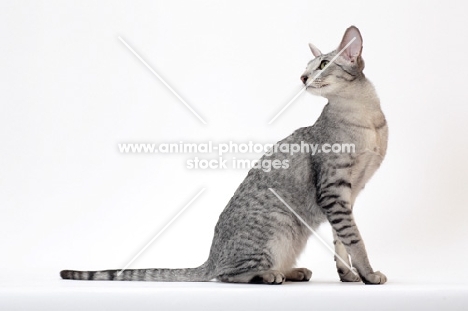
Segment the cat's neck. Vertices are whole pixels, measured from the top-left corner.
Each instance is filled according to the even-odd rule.
[[[380,101],[373,85],[370,81],[364,77],[361,79],[357,80],[346,88],[334,95],[328,96],[329,103],[328,108],[330,114],[340,119],[350,119],[369,125],[379,123],[385,118],[380,107]]]
[[[372,83],[366,78],[362,77],[361,79],[358,79],[349,84],[344,88],[334,94],[326,96],[332,106],[344,106],[349,107],[351,103],[358,103],[357,107],[353,104],[354,108],[364,108],[371,109],[380,108],[380,102],[374,87]]]
[[[378,97],[374,87],[370,81],[363,77],[362,79],[356,80],[351,83],[335,94],[327,96],[331,108],[338,111],[352,113],[381,113],[379,96]]]

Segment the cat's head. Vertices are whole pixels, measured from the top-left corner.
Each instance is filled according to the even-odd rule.
[[[358,28],[354,26],[350,26],[346,31],[340,44],[337,49],[327,54],[322,54],[320,50],[310,43],[309,46],[315,58],[308,63],[306,70],[300,78],[310,93],[328,98],[342,94],[345,95],[347,90],[349,90],[354,81],[358,80],[363,77],[364,62],[361,56],[362,50],[362,38]]]

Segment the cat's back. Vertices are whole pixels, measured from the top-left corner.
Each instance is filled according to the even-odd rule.
[[[267,152],[258,162],[263,163],[269,163],[269,165],[264,165],[268,170],[263,169],[261,165],[257,168],[252,168],[237,189],[220,216],[217,227],[222,234],[228,236],[232,234],[241,227],[247,227],[250,222],[266,224],[273,213],[289,213],[287,209],[269,189],[271,188],[281,193],[285,200],[294,206],[308,206],[314,201],[312,161],[310,150],[311,138],[314,132],[313,126],[300,128],[273,146],[271,152]],[[301,150],[301,144],[306,144],[307,148]],[[272,167],[274,162],[278,163],[277,168]]]

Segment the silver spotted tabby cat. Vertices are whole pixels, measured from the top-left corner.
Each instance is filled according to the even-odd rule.
[[[134,269],[118,274],[120,270],[86,271],[63,270],[60,275],[65,279],[89,280],[148,281],[179,282],[208,281],[215,279],[225,282],[281,284],[285,281],[308,281],[313,273],[305,268],[294,268],[296,260],[303,250],[311,232],[268,188],[274,189],[310,227],[315,229],[322,223],[328,220],[333,229],[336,254],[344,260],[346,264],[335,258],[340,281],[351,282],[362,281],[367,284],[383,284],[387,280],[385,274],[372,270],[363,241],[353,216],[353,207],[356,197],[382,162],[386,152],[388,131],[385,117],[381,111],[379,99],[372,85],[363,73],[364,63],[362,56],[362,38],[358,29],[353,26],[347,29],[337,50],[324,55],[312,44],[310,48],[315,58],[309,62],[301,79],[310,93],[328,98],[328,102],[314,126],[300,128],[277,144],[354,144],[355,152],[323,153],[312,154],[301,152],[292,154],[279,151],[264,155],[261,159],[288,161],[289,169],[274,169],[268,172],[253,168],[236,191],[219,218],[215,231],[209,257],[201,267],[184,269]],[[358,274],[351,272],[348,253]]]

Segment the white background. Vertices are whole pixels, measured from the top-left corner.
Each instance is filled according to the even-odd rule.
[[[48,278],[57,279],[60,269],[93,269],[122,268],[202,187],[207,189],[168,230],[163,234],[132,264],[131,268],[162,267],[195,267],[207,258],[217,218],[248,170],[188,170],[184,162],[194,155],[125,155],[118,152],[117,144],[125,142],[197,142],[254,141],[274,143],[300,127],[313,125],[327,100],[304,93],[271,126],[266,123],[302,88],[299,78],[312,56],[306,43],[312,42],[326,53],[337,47],[346,28],[353,24],[360,28],[364,42],[365,74],[375,85],[388,121],[390,132],[388,154],[382,166],[358,199],[355,208],[356,219],[367,246],[371,263],[394,280],[459,282],[468,278],[466,185],[468,148],[466,135],[468,131],[467,72],[466,8],[464,1],[308,1],[65,1],[2,1],[0,5],[0,144],[1,269],[29,275],[35,271],[47,271]],[[315,279],[337,282],[333,258],[313,236],[298,264],[313,269]],[[209,124],[204,126],[118,39],[118,35],[127,41]],[[331,243],[330,226],[324,224],[319,233]]]

